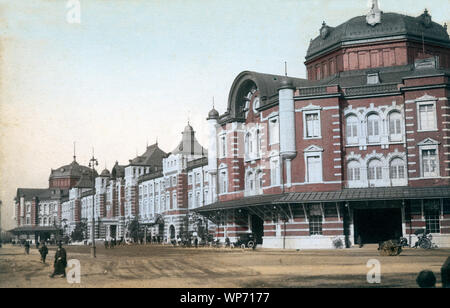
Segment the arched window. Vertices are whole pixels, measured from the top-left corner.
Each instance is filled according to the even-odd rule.
[[[219,188],[220,193],[227,193],[228,189],[228,183],[227,172],[225,171],[221,171],[219,175],[219,180],[220,190]]]
[[[275,186],[280,185],[280,165],[279,160],[278,158],[274,158],[272,159],[271,160],[271,166],[270,164],[271,170],[271,186]]]
[[[255,180],[254,173],[251,171],[249,171],[246,176],[246,188],[247,194],[252,195],[254,194],[255,188]]]
[[[359,162],[353,160],[348,163],[348,181],[360,181],[361,179],[361,170]]]
[[[263,190],[263,175],[261,170],[258,170],[256,174],[256,179],[255,177],[256,185],[256,193],[258,194],[262,194]]]
[[[177,208],[177,197],[176,192],[173,192],[172,199],[172,207],[170,208]]]
[[[250,157],[251,149],[251,134],[249,133],[248,132],[245,136],[245,157],[248,159]]]
[[[256,157],[259,158],[261,154],[261,134],[259,128],[256,132]]]
[[[402,158],[396,158],[392,160],[390,166],[390,178],[393,179],[404,179],[405,177],[405,164]]]
[[[402,117],[400,112],[391,112],[389,116],[389,133],[390,141],[402,141]]]
[[[369,162],[368,167],[368,180],[371,181],[377,181],[382,180],[382,162],[378,159],[373,159]]]
[[[368,142],[371,143],[376,143],[380,142],[380,118],[378,114],[370,114],[367,119],[367,128]]]
[[[357,116],[353,115],[351,115],[346,118],[346,132],[347,144],[351,145],[352,144],[357,144],[359,143],[358,136],[358,121],[359,123]]]

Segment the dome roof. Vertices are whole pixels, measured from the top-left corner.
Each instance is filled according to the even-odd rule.
[[[330,51],[337,47],[350,44],[354,41],[373,39],[393,39],[398,37],[412,39],[422,42],[422,35],[425,42],[443,45],[450,47],[450,40],[446,27],[432,21],[427,9],[423,14],[417,17],[413,17],[395,13],[381,13],[381,19],[379,23],[372,26],[367,21],[365,16],[361,16],[355,17],[336,27],[330,27],[323,23],[321,30],[321,35],[312,40],[308,49],[306,59],[307,61],[315,57]]]
[[[211,119],[218,119],[219,117],[219,113],[214,107],[208,114],[208,120]]]
[[[85,166],[83,166],[79,164],[74,160],[71,164],[60,167],[54,170],[53,169],[51,170],[50,179],[59,178],[79,178],[84,174],[91,174],[92,170],[89,168]]]
[[[105,177],[109,177],[110,175],[110,174],[109,170],[105,168],[101,173],[101,175],[99,176]]]

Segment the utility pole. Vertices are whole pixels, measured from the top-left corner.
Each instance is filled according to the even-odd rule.
[[[89,166],[92,170],[92,218],[91,239],[91,257],[94,258],[96,257],[95,235],[95,166],[98,166],[98,161],[94,156],[94,150],[93,153],[92,157],[89,162]]]
[[[2,217],[2,202],[0,199],[0,246],[1,248],[2,240],[2,234],[3,236],[2,229],[2,219],[1,221]]]

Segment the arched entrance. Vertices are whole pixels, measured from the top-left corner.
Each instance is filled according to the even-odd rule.
[[[175,232],[176,234],[175,228],[172,224],[169,229],[169,236],[171,240],[175,239]]]

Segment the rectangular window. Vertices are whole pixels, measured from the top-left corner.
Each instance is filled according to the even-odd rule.
[[[320,125],[319,114],[317,113],[310,113],[312,114],[307,114],[305,115],[306,127],[306,137],[309,138],[315,138],[320,137]]]
[[[225,158],[226,156],[226,137],[225,135],[220,137],[220,156],[221,158]]]
[[[309,227],[310,235],[322,235],[322,216],[311,216],[309,219]]]
[[[279,142],[279,129],[278,118],[274,118],[269,120],[269,128],[270,140],[270,144],[278,144]]]
[[[308,182],[313,183],[321,182],[322,181],[322,177],[321,172],[322,171],[321,162],[320,156],[308,156],[307,158]]]
[[[433,233],[440,233],[440,215],[439,204],[436,204],[436,206],[432,206],[429,208],[425,208],[425,210],[426,232]]]
[[[437,155],[436,151],[435,149],[431,149],[429,150],[422,150],[422,161],[423,177],[434,177],[438,176]]]
[[[349,179],[347,180],[352,181],[360,181],[360,168],[356,167],[354,168],[349,168],[348,175]]]
[[[376,166],[372,167],[369,167],[368,170],[368,179],[371,180],[381,180],[382,178],[382,167]]]
[[[419,129],[422,130],[435,130],[437,127],[436,122],[436,118],[435,105],[433,104],[419,105]]]

